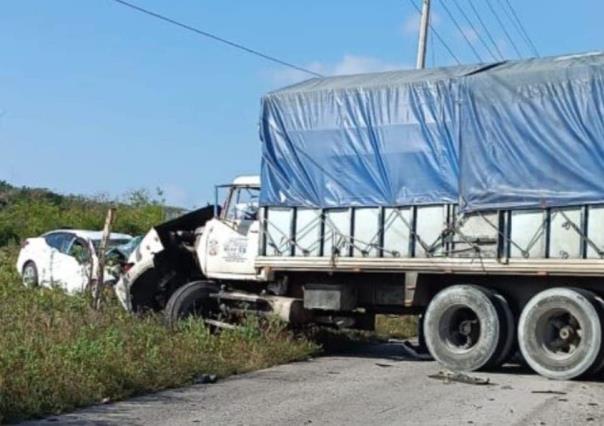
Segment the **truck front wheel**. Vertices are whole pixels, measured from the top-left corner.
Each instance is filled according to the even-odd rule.
[[[514,327],[508,305],[503,303],[500,296],[482,287],[470,285],[456,285],[443,290],[434,297],[427,308],[424,321],[424,329],[426,344],[432,356],[444,366],[454,371],[473,371],[502,362],[507,357],[512,346]]]
[[[215,315],[217,311],[216,301],[210,295],[217,292],[218,288],[215,283],[208,281],[196,281],[184,285],[176,290],[169,299],[165,307],[164,314],[169,325],[174,326],[178,321],[191,316],[207,319]]]

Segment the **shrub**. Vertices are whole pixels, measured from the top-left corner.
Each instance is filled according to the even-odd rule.
[[[59,228],[102,229],[108,207],[117,207],[117,219],[112,230],[116,232],[122,232],[134,235],[144,234],[153,226],[162,222],[165,218],[164,202],[159,189],[157,198],[144,190],[132,191],[120,199],[111,199],[101,196],[90,198],[78,196],[64,196],[45,190],[25,188],[18,189],[10,187],[0,181],[0,196],[3,200],[0,204],[0,247],[10,243],[17,243],[26,238],[39,235],[50,230]]]

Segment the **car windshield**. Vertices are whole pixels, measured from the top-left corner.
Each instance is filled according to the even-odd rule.
[[[144,236],[137,236],[128,241],[124,244],[114,246],[113,248],[109,247],[108,251],[115,252],[122,254],[124,258],[128,258],[132,252],[136,249],[142,240]]]
[[[132,240],[130,239],[125,239],[121,238],[123,239],[109,239],[109,240],[107,244],[106,250],[109,250],[118,246],[123,245],[128,243]],[[96,252],[98,252],[100,247],[101,241],[100,239],[95,239],[97,240],[92,240],[92,243]]]

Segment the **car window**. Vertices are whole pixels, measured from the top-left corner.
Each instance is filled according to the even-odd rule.
[[[49,246],[58,250],[60,244],[58,239],[59,235],[55,233],[47,235],[44,238],[46,242]]]
[[[67,254],[73,257],[80,263],[87,263],[90,259],[90,251],[88,246],[84,240],[77,238],[71,245]]]
[[[58,232],[59,233],[54,233],[47,235],[44,237],[46,241],[49,246],[58,250],[63,253],[67,253],[68,250],[74,238],[72,234],[68,233]]]
[[[72,242],[75,238],[72,234],[66,233],[62,233],[64,234],[60,234],[59,240],[60,244],[59,250],[63,253],[67,254]]]

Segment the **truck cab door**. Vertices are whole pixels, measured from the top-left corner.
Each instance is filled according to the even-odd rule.
[[[203,253],[200,257],[205,275],[210,278],[226,279],[252,280],[256,279],[255,260],[258,250],[259,232],[258,209],[259,189],[254,187],[232,187],[227,203],[220,216],[207,222],[204,232],[205,236],[204,241],[206,246],[200,248]]]

